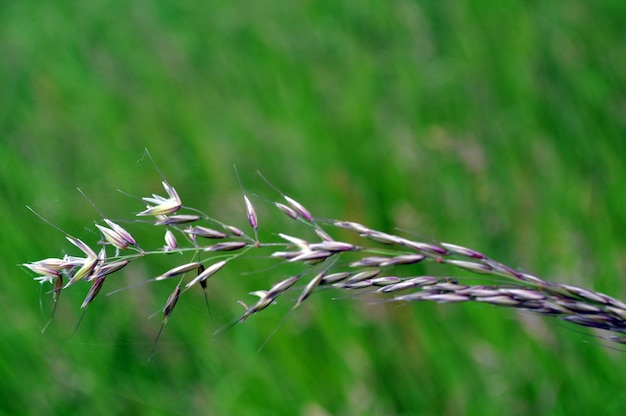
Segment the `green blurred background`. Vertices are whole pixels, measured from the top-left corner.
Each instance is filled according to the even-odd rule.
[[[255,195],[263,233],[291,230],[293,226],[271,211],[265,199],[278,197],[256,174],[257,169],[319,216],[354,220],[382,230],[410,229],[426,240],[431,238],[473,247],[499,260],[551,280],[585,286],[624,299],[626,267],[626,145],[626,6],[623,1],[584,2],[462,1],[368,1],[248,2],[138,1],[41,2],[25,1],[0,3],[0,205],[1,239],[0,414],[178,415],[521,415],[622,414],[626,404],[626,355],[601,345],[603,341],[562,323],[482,305],[376,305],[361,299],[332,300],[339,293],[316,294],[290,317],[262,351],[256,351],[291,306],[284,301],[213,340],[212,333],[242,311],[234,301],[285,276],[280,269],[245,275],[266,266],[248,260],[211,278],[212,317],[208,317],[201,293],[190,293],[179,303],[151,361],[146,361],[161,318],[147,319],[161,307],[171,288],[156,284],[97,298],[75,336],[67,340],[79,316],[86,285],[63,292],[55,320],[45,334],[40,333],[52,307],[50,298],[18,263],[62,255],[69,247],[62,235],[26,210],[27,203],[72,234],[89,240],[97,213],[75,190],[80,186],[111,218],[125,218],[142,207],[116,189],[140,196],[161,191],[159,173],[142,156],[145,147],[185,201],[239,227],[246,225],[241,195],[232,166],[236,164],[248,192]],[[182,259],[167,257],[123,271],[118,286],[153,276]]]

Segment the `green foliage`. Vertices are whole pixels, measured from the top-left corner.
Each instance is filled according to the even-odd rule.
[[[147,161],[138,162],[146,146],[186,203],[243,228],[247,220],[232,165],[236,163],[249,196],[256,194],[262,234],[265,221],[278,221],[263,200],[277,196],[255,173],[259,171],[319,216],[357,221],[380,230],[408,229],[421,236],[469,246],[548,280],[585,286],[626,300],[623,284],[626,218],[624,214],[626,65],[622,26],[626,5],[614,0],[597,3],[462,2],[360,1],[298,3],[204,2],[4,2],[0,16],[0,177],[2,303],[0,412],[6,414],[360,414],[556,414],[621,414],[625,399],[624,354],[598,345],[602,341],[557,322],[481,305],[374,305],[359,299],[334,300],[332,291],[316,294],[291,315],[262,351],[257,351],[291,306],[284,301],[213,340],[212,333],[243,312],[235,301],[287,271],[263,270],[263,263],[248,263],[217,276],[209,296],[214,316],[208,317],[201,291],[180,302],[163,332],[156,355],[146,362],[161,318],[148,319],[164,302],[172,288],[157,283],[98,298],[90,307],[78,331],[69,341],[85,291],[63,291],[56,317],[46,333],[39,334],[51,311],[51,298],[15,264],[56,255],[66,244],[63,235],[27,212],[26,203],[78,238],[96,238],[83,227],[100,217],[74,188],[81,187],[109,217],[118,219],[143,209],[142,204],[115,191],[119,189],[137,196],[161,192],[159,175]],[[134,268],[115,284],[121,287],[158,274],[171,264],[158,259],[146,269]]]

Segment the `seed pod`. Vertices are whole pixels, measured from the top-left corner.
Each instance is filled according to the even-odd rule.
[[[401,282],[402,280],[400,277],[396,276],[383,276],[381,277],[372,278],[370,283],[374,286],[378,286],[383,287]]]
[[[196,283],[200,282],[204,286],[207,279],[216,273],[224,267],[227,262],[223,260],[213,264],[207,268],[203,270],[192,280],[186,284],[185,288],[189,288]],[[200,263],[198,267],[204,267]]]
[[[258,218],[256,214],[255,210],[247,195],[244,194],[244,199],[246,207],[247,214],[248,220],[251,226],[254,230],[258,230]]]
[[[281,294],[290,288],[298,281],[301,276],[300,275],[296,275],[283,280],[273,285],[267,292],[267,296],[274,298]]]
[[[350,284],[373,278],[379,275],[381,271],[377,269],[372,269],[374,270],[368,270],[356,273],[347,279],[346,282]]]
[[[503,294],[512,296],[516,299],[523,300],[542,300],[546,298],[546,295],[542,293],[527,289],[507,288],[502,288],[498,291]]]
[[[304,250],[305,249],[309,249],[309,243],[305,240],[295,237],[281,233],[277,234],[283,239]]]
[[[439,244],[452,253],[459,255],[472,258],[481,259],[486,258],[483,254],[471,249],[460,246],[454,244],[444,243],[443,242]]]
[[[430,285],[438,283],[438,278],[428,276],[418,276],[420,277],[409,278],[398,283],[383,287],[377,292],[386,293],[395,292],[417,287],[427,286]]]
[[[152,197],[145,197],[141,199],[147,203],[147,209],[137,214],[137,216],[148,216],[169,215],[175,213],[182,205],[181,201],[175,189],[165,181],[161,182],[169,198],[166,198],[153,194]],[[155,204],[154,207],[148,204]]]
[[[368,234],[370,233],[374,231],[370,229],[361,224],[355,222],[345,221],[334,221],[333,223],[336,227],[348,229],[356,232],[360,234]]]
[[[351,244],[342,242],[334,241],[323,241],[325,242],[309,244],[309,248],[312,250],[323,250],[333,252],[339,252],[352,251],[357,249],[357,247]]]
[[[492,268],[485,264],[459,260],[444,260],[445,263],[455,266],[462,269],[476,273],[483,274],[491,274]]]
[[[176,251],[178,247],[177,241],[176,238],[169,228],[165,233],[164,239],[166,244],[165,245],[163,249],[164,252]]]
[[[96,226],[100,231],[104,237],[106,241],[118,249],[122,250],[126,250],[128,247],[128,242],[119,234],[112,229],[96,224]]]
[[[315,227],[315,233],[324,241],[334,241],[334,239],[327,233],[323,230],[321,228],[317,227],[316,229]]]
[[[183,274],[189,271],[197,268],[201,264],[198,262],[191,262],[173,268],[167,271],[154,279],[158,281],[167,279],[178,275]]]
[[[455,292],[463,290],[469,287],[466,285],[460,285],[455,283],[447,282],[437,282],[437,283],[424,287],[424,290],[433,291],[451,292]]]
[[[418,254],[411,255],[401,255],[393,257],[386,261],[381,263],[381,267],[389,266],[394,265],[403,265],[414,264],[420,262],[426,258],[424,255]]]
[[[95,298],[100,291],[101,288],[105,280],[106,276],[102,276],[96,279],[95,279],[83,302],[81,306],[81,308],[85,309]]]
[[[617,317],[622,320],[626,321],[626,310],[620,308],[616,308],[611,306],[608,306],[605,308],[606,312],[607,312]]]
[[[494,288],[485,287],[477,286],[472,287],[468,287],[467,289],[460,290],[456,293],[470,296],[474,298],[481,297],[489,297],[498,296],[502,293],[498,289]]]
[[[162,324],[166,324],[179,298],[181,290],[179,285],[177,285],[174,290],[170,295],[167,300],[165,306],[163,310],[164,312]]]
[[[471,299],[467,296],[454,294],[452,293],[446,293],[442,294],[432,294],[426,298],[429,300],[435,301],[439,303],[446,303],[463,302]]]
[[[432,294],[425,292],[420,292],[422,291],[418,292],[412,293],[404,295],[396,296],[391,300],[398,301],[421,301],[426,299]]]
[[[325,260],[329,257],[333,255],[333,253],[326,251],[313,251],[305,250],[300,254],[288,260],[289,262],[306,261],[310,261],[317,262]]]
[[[486,303],[503,306],[519,306],[522,302],[505,295],[497,295],[499,296],[477,297],[475,300]]]
[[[271,255],[272,257],[288,259],[291,259],[303,253],[303,251],[293,251],[289,252],[281,251],[276,251],[278,252],[273,252]]]
[[[274,298],[264,291],[258,291],[256,292],[251,292],[251,293],[259,296],[260,298],[256,303],[248,308],[244,314],[239,320],[239,322],[244,322],[249,316],[262,310],[266,308],[274,302]]]
[[[197,215],[175,215],[167,216],[158,216],[155,225],[177,225],[189,223],[198,221],[201,218]]]
[[[323,276],[321,281],[320,284],[324,285],[333,284],[339,282],[347,278],[352,274],[349,272],[337,272],[339,273],[335,273],[328,275]]]
[[[64,287],[67,287],[82,279],[88,279],[94,270],[96,266],[98,259],[97,257],[87,257],[84,261],[82,265],[73,275],[70,272],[71,277],[69,281]]]
[[[281,203],[277,202],[275,202],[275,206],[285,214],[291,218],[293,219],[297,219],[298,217],[298,213],[293,209]]]
[[[110,228],[124,239],[128,245],[136,245],[136,241],[129,232],[119,225],[110,220],[105,218],[104,220],[105,222]]]
[[[365,257],[357,261],[353,262],[348,265],[351,267],[381,267],[391,259],[389,257],[375,256],[371,256],[369,257]]]
[[[68,241],[69,241],[83,252],[87,257],[91,257],[96,258],[97,256],[95,252],[81,240],[67,235],[66,237]]]
[[[535,276],[531,275],[527,273],[521,273],[521,277],[520,279],[524,281],[532,284],[538,286],[548,286],[547,282],[546,282],[539,278]]]
[[[195,236],[212,239],[218,239],[227,238],[228,236],[226,233],[205,227],[201,226],[193,226],[195,227],[190,227],[183,232]]]
[[[314,222],[314,218],[306,208],[298,202],[291,198],[285,195],[283,195],[283,197],[300,216],[306,220],[310,222]]]
[[[405,239],[401,239],[401,245],[417,251],[430,253],[433,254],[444,255],[448,254],[447,250],[434,244],[430,244],[421,242],[417,242]]]
[[[228,241],[226,242],[218,243],[210,246],[204,247],[204,251],[208,252],[211,251],[233,251],[241,249],[248,245],[248,243],[241,241]]]
[[[96,279],[100,277],[106,276],[115,272],[121,269],[131,262],[128,260],[121,260],[107,264],[102,265],[93,275],[92,279]]]
[[[366,279],[368,280],[363,280],[356,282],[351,283],[347,282],[345,282],[334,285],[336,287],[340,287],[342,288],[355,290],[356,289],[361,289],[370,287],[374,286],[371,279]]]
[[[26,267],[39,275],[46,276],[54,277],[60,275],[60,269],[52,266],[45,263],[45,260],[35,262],[31,263],[23,263],[22,265]],[[48,279],[41,279],[40,282],[48,281]]]
[[[482,259],[482,263],[494,270],[492,273],[501,275],[507,277],[523,280],[523,275],[519,272],[510,267],[505,265],[501,263],[496,262],[489,259]]]
[[[589,314],[594,314],[604,312],[601,308],[591,305],[576,301],[562,300],[557,300],[556,303],[576,313]]]
[[[321,272],[314,277],[306,286],[300,295],[298,299],[292,309],[294,309],[301,305],[303,301],[307,299],[321,283],[327,272]]]
[[[224,228],[233,235],[239,237],[243,236],[244,234],[244,232],[240,229],[234,226],[226,225],[224,225]]]
[[[392,245],[400,245],[403,239],[399,237],[378,231],[370,230],[369,232],[361,234],[362,236],[383,244]]]
[[[66,259],[52,258],[49,258],[41,260],[35,262],[22,264],[24,266],[39,274],[45,274],[43,273],[38,273],[36,269],[37,267],[41,267],[48,271],[52,270],[53,271],[59,271],[70,267]]]
[[[606,304],[608,303],[605,298],[596,293],[590,291],[576,286],[570,285],[562,284],[558,286],[564,289],[576,296],[594,302],[602,304]]]

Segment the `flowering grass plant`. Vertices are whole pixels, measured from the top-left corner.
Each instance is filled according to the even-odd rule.
[[[383,302],[425,302],[449,303],[470,302],[499,306],[557,318],[582,326],[608,331],[607,340],[622,344],[626,343],[626,304],[608,295],[577,286],[555,283],[505,265],[476,250],[449,243],[431,243],[372,229],[356,222],[318,218],[299,202],[279,191],[283,200],[272,203],[279,212],[302,225],[313,238],[275,232],[275,241],[262,241],[257,231],[261,223],[251,199],[243,191],[243,200],[250,232],[211,217],[200,210],[185,206],[174,187],[163,179],[162,185],[166,196],[156,195],[141,198],[146,207],[135,215],[142,223],[162,230],[163,242],[160,248],[146,250],[147,242],[139,241],[121,225],[102,214],[102,220],[94,225],[100,239],[94,247],[62,230],[68,241],[82,254],[48,258],[22,264],[36,275],[34,279],[42,284],[51,285],[55,308],[62,292],[80,284],[90,284],[89,289],[81,305],[83,316],[110,276],[136,262],[147,261],[154,256],[179,253],[187,259],[180,264],[144,282],[177,281],[175,287],[163,305],[161,326],[154,342],[153,348],[181,297],[189,290],[202,289],[209,308],[209,283],[233,261],[258,258],[259,252],[281,264],[299,264],[300,271],[274,283],[249,293],[250,299],[238,300],[244,311],[222,330],[239,323],[273,305],[278,298],[288,293],[298,293],[291,311],[297,308],[315,292],[328,287]],[[413,275],[409,266],[419,263],[435,263],[451,269],[447,275]],[[350,241],[342,241],[333,236],[339,230],[352,234]],[[477,278],[453,277],[460,270],[476,274]]]

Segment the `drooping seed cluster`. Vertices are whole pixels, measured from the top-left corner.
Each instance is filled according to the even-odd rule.
[[[361,224],[348,221],[319,221],[300,203],[281,192],[285,203],[274,202],[279,212],[313,230],[317,241],[277,232],[277,241],[258,241],[259,219],[251,200],[243,191],[244,205],[248,223],[254,234],[249,236],[239,228],[211,218],[198,210],[184,207],[178,194],[172,186],[162,181],[167,197],[156,195],[142,198],[147,207],[135,216],[150,219],[151,226],[162,227],[164,244],[161,249],[145,251],[125,228],[102,214],[102,222],[95,226],[101,237],[98,249],[92,248],[81,240],[66,233],[67,240],[81,252],[82,256],[69,255],[22,264],[37,275],[34,280],[54,285],[52,292],[55,309],[61,291],[79,282],[89,282],[91,286],[81,306],[85,310],[96,299],[107,277],[134,262],[159,254],[180,253],[188,257],[188,261],[147,280],[156,282],[173,279],[179,281],[164,304],[162,321],[155,344],[181,296],[196,285],[203,290],[208,308],[208,279],[225,268],[230,261],[246,258],[247,253],[262,248],[272,251],[270,256],[279,262],[302,264],[302,271],[279,281],[268,288],[250,292],[257,300],[249,304],[239,299],[245,311],[233,323],[243,322],[249,317],[271,306],[281,296],[288,292],[298,291],[299,295],[292,308],[296,309],[316,291],[327,288],[373,295],[385,301],[398,302],[432,301],[440,303],[472,302],[507,307],[562,319],[578,325],[611,331],[607,339],[620,343],[626,342],[626,304],[607,295],[572,285],[552,283],[498,262],[475,250],[453,244],[423,242],[371,229]],[[461,277],[411,275],[411,265],[428,262],[489,277],[497,284],[460,284]],[[358,244],[335,240],[327,229],[343,230],[353,234]]]

